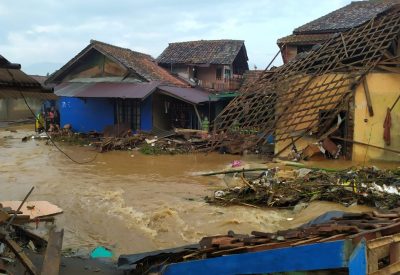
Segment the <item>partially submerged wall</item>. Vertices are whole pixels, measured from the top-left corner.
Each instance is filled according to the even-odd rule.
[[[34,117],[29,109],[26,105],[25,101],[22,98],[18,99],[6,98],[8,99],[0,99],[0,121],[10,121],[15,120],[32,118]],[[42,100],[38,99],[30,98],[26,98],[27,102],[32,110],[36,113],[41,109],[42,104]]]
[[[390,73],[372,73],[367,76],[367,81],[370,93],[374,115],[369,116],[366,98],[362,84],[356,89],[355,98],[355,103],[354,140],[368,144],[400,151],[400,103],[399,101],[391,113],[392,122],[391,125],[391,145],[386,145],[383,138],[383,134],[384,130],[383,126],[387,112],[387,108],[390,108],[394,103],[396,99],[400,94],[400,74]],[[361,145],[354,144],[353,147],[353,160],[359,161],[373,160],[400,161],[400,155],[395,153]]]

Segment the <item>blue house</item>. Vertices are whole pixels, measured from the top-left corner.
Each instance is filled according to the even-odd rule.
[[[185,82],[158,65],[151,56],[138,52],[97,41],[91,40],[89,45],[85,48],[61,68],[50,76],[46,83],[55,86],[55,94],[59,96],[58,106],[60,114],[60,121],[61,127],[67,124],[71,124],[73,130],[79,132],[88,132],[92,131],[103,132],[106,127],[112,125],[123,125],[135,131],[169,130],[173,128],[189,128],[196,129],[200,128],[202,116],[207,115],[207,107],[210,100],[209,92],[198,88],[192,88]]]

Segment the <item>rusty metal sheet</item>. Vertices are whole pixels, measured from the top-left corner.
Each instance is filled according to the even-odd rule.
[[[87,98],[85,97],[107,98],[130,98],[143,99],[150,95],[157,87],[161,83],[154,81],[150,82],[140,83],[124,83],[120,82],[116,83],[80,83],[76,82],[64,83],[59,85],[55,87],[55,94],[59,96],[72,97],[80,97]]]
[[[197,104],[202,102],[206,102],[210,100],[209,96],[211,95],[210,93],[200,89],[192,88],[186,88],[170,86],[160,86],[158,87],[160,92],[177,98],[188,102],[193,104]]]

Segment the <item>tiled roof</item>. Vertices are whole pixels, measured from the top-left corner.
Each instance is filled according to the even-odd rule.
[[[91,44],[107,53],[115,58],[128,68],[132,69],[141,76],[150,81],[165,81],[172,84],[179,85],[185,85],[187,84],[172,75],[162,67],[158,66],[154,59],[149,55],[112,45],[101,42],[95,40],[91,40]]]
[[[23,96],[29,98],[52,99],[58,98],[53,94],[51,90],[43,88],[40,83],[28,75],[23,72],[20,68],[20,64],[11,63],[7,59],[0,55],[0,98],[20,98]]]
[[[29,75],[30,77],[34,79],[38,82],[43,85],[46,80],[47,80],[48,76],[34,75]]]
[[[172,75],[162,67],[158,66],[154,59],[149,55],[134,51],[95,40],[91,40],[89,45],[59,70],[57,72],[50,76],[46,83],[51,83],[58,76],[67,69],[90,50],[95,49],[119,63],[128,69],[133,71],[143,78],[148,81],[156,81],[167,82],[165,83],[181,86],[187,86],[187,84],[181,80]]]
[[[37,88],[41,89],[41,84],[37,81],[23,72],[20,68],[20,64],[11,63],[4,57],[0,54],[0,87],[14,87]]]
[[[356,27],[368,21],[377,15],[387,10],[394,5],[400,3],[400,0],[373,0],[369,1],[354,1],[347,5],[341,8],[321,17],[295,29],[293,33],[296,34],[315,33],[334,32],[341,31]]]
[[[232,64],[242,47],[244,47],[244,40],[201,40],[197,41],[194,41],[171,43],[169,45],[161,54],[157,59],[157,62],[163,64]],[[246,57],[247,59],[247,54],[245,51]]]
[[[297,43],[308,44],[313,44],[323,42],[331,38],[335,34],[331,33],[327,33],[325,34],[297,34],[299,35],[294,34],[278,39],[277,43],[278,45],[285,44]]]

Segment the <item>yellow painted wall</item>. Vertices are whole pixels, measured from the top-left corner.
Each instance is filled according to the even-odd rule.
[[[383,137],[383,124],[385,119],[387,108],[392,106],[397,97],[400,95],[400,74],[388,73],[370,73],[367,77],[367,81],[370,92],[374,114],[373,118],[369,116],[364,90],[362,84],[356,89],[355,102],[354,140],[377,146],[388,148],[400,151],[400,101],[391,112],[392,121],[391,132],[391,146],[386,146]],[[353,145],[353,160],[358,161],[363,161],[365,157],[368,160],[377,160],[400,161],[400,155],[398,154],[360,145]]]
[[[385,118],[387,108],[392,106],[398,95],[400,95],[400,74],[388,73],[370,73],[367,77],[367,82],[369,87],[374,114],[373,118],[369,116],[364,89],[362,84],[358,86],[355,92],[354,129],[354,135],[353,139],[356,141],[400,151],[400,101],[396,106],[391,113],[392,118],[391,137],[391,146],[385,145],[383,138],[383,125]],[[352,159],[355,161],[374,160],[400,161],[400,155],[395,153],[389,152],[379,149],[368,147],[361,145],[353,145]],[[302,150],[309,144],[317,142],[316,138],[310,137],[306,137],[299,140],[295,143],[298,150]],[[279,152],[287,145],[291,143],[290,139],[285,141],[277,142],[275,146],[275,153]],[[286,157],[290,153],[291,146],[279,156]]]

